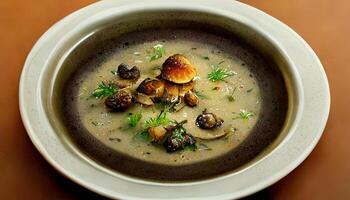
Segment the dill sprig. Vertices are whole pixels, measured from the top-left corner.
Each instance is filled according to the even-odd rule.
[[[235,88],[233,89],[231,94],[229,95],[228,96],[228,100],[231,102],[236,101],[236,97],[234,96],[237,89],[237,87],[233,87]]]
[[[106,84],[103,82],[101,83],[100,83],[96,89],[92,92],[91,96],[97,99],[102,99],[102,98],[110,96],[116,93],[118,90],[117,86],[116,86],[113,84],[112,83]]]
[[[141,112],[135,114],[129,113],[129,116],[127,118],[129,126],[134,127],[136,127],[140,120],[141,120],[142,116],[142,111],[139,111]]]
[[[241,109],[240,112],[239,112],[237,117],[233,118],[234,119],[238,119],[247,120],[251,119],[251,118],[253,115],[254,114],[244,109]]]
[[[168,107],[166,108],[160,112],[160,113],[157,117],[153,118],[152,117],[145,121],[143,127],[145,129],[151,128],[152,127],[156,127],[161,125],[165,126],[170,124],[171,122],[172,124],[172,120],[169,119],[168,116],[167,116],[170,111],[170,108]]]
[[[233,71],[230,71],[224,68],[221,68],[220,65],[225,61],[221,61],[221,62],[215,65],[211,65],[212,69],[212,70],[208,75],[208,79],[213,82],[219,81],[223,81],[226,78],[230,76],[236,75],[237,73]]]
[[[160,44],[156,44],[154,47],[153,45],[152,52],[148,57],[149,61],[151,62],[160,58],[164,56],[165,55],[165,51],[164,46]]]

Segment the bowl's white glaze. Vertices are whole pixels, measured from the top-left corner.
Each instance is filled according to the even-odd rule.
[[[133,199],[195,199],[199,198],[214,199],[229,199],[242,197],[257,191],[274,183],[286,175],[302,162],[315,146],[321,135],[328,117],[330,101],[328,82],[324,71],[320,62],[315,54],[302,38],[285,25],[268,15],[256,9],[238,2],[227,0],[214,1],[208,0],[178,0],[174,2],[159,0],[142,0],[131,2],[127,0],[111,1],[106,0],[96,3],[72,14],[60,21],[46,32],[39,40],[33,48],[27,59],[22,73],[20,87],[20,106],[21,114],[24,124],[33,143],[48,162],[64,175],[76,182],[98,193],[112,198]],[[132,12],[154,10],[184,10],[190,12],[194,11],[221,15],[248,26],[275,45],[288,64],[289,78],[292,80],[296,98],[296,114],[286,136],[280,144],[265,156],[242,170],[217,178],[198,182],[178,183],[159,183],[135,179],[111,172],[81,155],[68,146],[58,135],[49,120],[45,110],[46,104],[45,98],[49,93],[49,83],[57,73],[59,64],[54,65],[65,57],[64,53],[71,41],[90,31],[91,27],[105,23],[108,19],[117,18]]]

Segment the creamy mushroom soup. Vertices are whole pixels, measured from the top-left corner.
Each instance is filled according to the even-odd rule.
[[[79,147],[97,161],[124,174],[150,179],[173,181],[204,178],[226,172],[238,167],[252,159],[275,139],[283,126],[287,110],[287,94],[284,81],[276,65],[264,57],[258,52],[236,38],[194,29],[150,29],[125,34],[109,41],[103,49],[84,61],[70,77],[66,83],[63,92],[63,115],[70,134]]]

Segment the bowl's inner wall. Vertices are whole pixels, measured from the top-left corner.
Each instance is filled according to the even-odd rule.
[[[59,72],[53,82],[54,87],[52,96],[49,100],[52,106],[51,120],[61,137],[71,144],[74,149],[77,145],[82,156],[88,155],[89,158],[95,161],[124,174],[148,179],[167,181],[181,181],[206,178],[223,174],[246,166],[254,162],[257,156],[262,157],[268,153],[284,139],[292,120],[295,115],[293,103],[294,95],[289,77],[289,70],[281,54],[275,46],[260,34],[245,25],[224,17],[201,13],[174,11],[163,12],[158,10],[153,12],[135,13],[114,19],[110,19],[94,26],[83,40],[84,35],[80,36],[80,41],[74,41],[79,44],[69,50]],[[100,59],[103,59],[103,52],[108,50],[111,44],[118,43],[118,37],[126,33],[159,28],[189,28],[220,35],[231,40],[243,49],[236,55],[252,66],[257,65],[263,69],[256,70],[256,77],[262,77],[258,84],[268,84],[276,90],[280,112],[270,117],[271,110],[265,110],[250,135],[238,148],[231,152],[214,159],[186,166],[175,167],[143,162],[126,156],[119,152],[115,152],[102,144],[81,127],[75,127],[68,123],[66,117],[62,112],[65,103],[61,101],[66,82],[86,61],[96,57],[100,51]],[[275,96],[265,95],[265,104],[276,100]]]

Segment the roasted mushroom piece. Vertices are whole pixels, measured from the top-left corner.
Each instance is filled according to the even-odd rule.
[[[159,97],[163,96],[164,90],[164,82],[160,80],[156,79],[146,78],[146,79],[142,81],[136,90],[138,91],[136,92],[142,93],[149,96],[155,97]]]
[[[129,65],[123,63],[119,65],[118,68],[117,72],[119,76],[123,79],[128,79],[137,80],[140,76],[140,70],[135,66],[131,68],[130,69]]]
[[[184,100],[187,105],[191,107],[193,107],[197,106],[197,105],[199,101],[197,96],[191,91],[190,91],[186,93],[184,97]]]
[[[184,149],[187,146],[195,145],[196,141],[194,137],[188,133],[187,133],[185,128],[182,125],[188,121],[185,121],[166,129],[168,130],[167,134],[167,137],[164,142],[163,145],[166,149],[168,153],[169,153]]]
[[[165,81],[164,88],[164,94],[162,98],[162,99],[164,102],[173,103],[178,101],[179,97],[179,89],[178,85]]]
[[[142,93],[138,93],[136,98],[137,102],[143,105],[149,106],[154,105],[154,103],[151,98],[151,97],[146,95]]]
[[[161,77],[166,80],[170,82],[178,84],[182,84],[190,82],[196,75],[196,69],[185,56],[178,54],[174,54],[176,55],[171,56],[163,63],[161,71]]]
[[[196,119],[196,125],[201,128],[204,129],[212,129],[218,127],[219,127],[223,124],[224,120],[218,117],[214,114],[212,113],[208,113],[207,110],[204,110]]]
[[[152,127],[148,129],[148,132],[153,139],[153,141],[157,143],[161,143],[165,136],[167,131],[163,126],[158,126],[156,127]]]
[[[112,83],[117,86],[117,87],[121,89],[126,88],[128,88],[132,86],[133,82],[130,80],[122,79],[118,79],[120,80],[113,80]]]
[[[119,90],[118,92],[113,95],[108,97],[105,101],[105,105],[113,112],[120,112],[124,111],[130,107],[132,106],[133,100],[131,93],[127,90]]]

